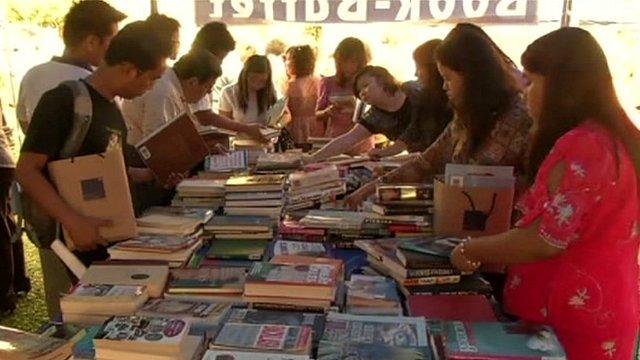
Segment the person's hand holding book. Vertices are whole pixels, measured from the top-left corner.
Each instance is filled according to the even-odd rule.
[[[102,227],[107,227],[112,225],[112,221],[108,220],[85,216],[75,213],[68,221],[63,222],[63,226],[67,231],[71,239],[77,250],[86,251],[94,250],[98,248],[98,246],[107,246],[108,242],[99,233],[99,229]]]

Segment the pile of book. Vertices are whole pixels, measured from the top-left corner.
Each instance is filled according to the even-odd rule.
[[[286,175],[273,175],[233,176],[225,182],[225,206],[224,210],[226,215],[241,215],[268,216],[274,219],[279,219],[281,214],[284,203],[283,198],[283,193],[286,179]]]
[[[201,226],[212,218],[214,214],[212,210],[204,208],[174,207],[151,207],[143,213],[140,217],[136,219],[138,233],[150,235],[191,235],[197,232]]]
[[[107,249],[111,260],[151,260],[164,261],[168,262],[169,266],[174,268],[181,267],[190,259],[193,254],[202,244],[202,240],[198,233],[193,235],[140,235],[134,238],[115,244]]]
[[[278,153],[270,153],[262,154],[258,157],[255,169],[256,173],[285,173],[293,171],[299,168],[302,164],[302,153],[298,151],[292,152]]]
[[[274,236],[273,230],[275,223],[273,219],[267,216],[231,215],[224,216],[216,216],[204,225],[204,234],[214,236],[216,240],[256,239],[261,240],[272,240]]]
[[[335,200],[337,196],[346,194],[346,186],[344,181],[340,176],[338,168],[334,165],[325,165],[303,171],[294,172],[289,175],[289,188],[287,193],[286,210],[289,211],[317,207],[323,203]]]
[[[385,277],[353,274],[347,284],[347,291],[346,312],[351,314],[368,315],[388,315],[403,316],[403,311],[395,281]]]
[[[383,275],[392,277],[398,284],[399,289],[406,296],[413,294],[491,294],[491,286],[477,274],[466,274],[453,267],[449,261],[448,255],[460,239],[440,237],[425,237],[413,239],[392,238],[369,240],[357,240],[355,245],[366,252],[369,266],[379,273]]]
[[[267,153],[271,145],[269,144],[264,144],[251,139],[243,139],[235,138],[232,142],[232,146],[233,150],[238,151],[246,151],[247,155],[248,155],[247,160],[249,166],[255,166],[259,157],[263,154]]]
[[[376,196],[374,201],[370,206],[372,211],[381,215],[410,215],[429,216],[433,214],[433,184],[422,184],[416,183],[414,184],[378,184],[376,187]]]
[[[203,267],[199,269],[172,269],[164,296],[165,299],[188,301],[202,301],[209,302],[213,301],[234,302],[241,300],[244,287],[245,277],[245,270],[242,268],[217,268]]]
[[[190,207],[214,209],[214,210],[224,205],[224,180],[200,179],[185,179],[178,184],[176,188],[176,194],[173,199],[171,205],[175,207]]]
[[[278,309],[317,311],[323,311],[329,309],[335,304],[339,294],[340,283],[344,276],[343,262],[337,259],[319,258],[291,255],[280,255],[272,258],[269,263],[263,262],[255,263],[249,272],[245,281],[244,301],[251,303],[255,307]]]
[[[72,349],[75,343],[84,335],[82,331],[77,337],[70,339],[63,339],[25,332],[12,328],[0,326],[0,337],[2,346],[0,346],[0,358],[8,360],[42,360],[65,359],[69,358],[73,353]]]

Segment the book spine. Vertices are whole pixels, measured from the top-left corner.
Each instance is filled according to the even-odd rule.
[[[448,284],[454,284],[460,282],[460,275],[453,275],[449,276],[434,276],[414,278],[409,278],[403,281],[403,286],[418,286],[425,285]]]
[[[452,268],[433,268],[431,269],[407,269],[407,278],[416,278],[438,276],[462,275],[459,270]]]

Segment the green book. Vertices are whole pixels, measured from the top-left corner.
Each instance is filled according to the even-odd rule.
[[[261,260],[269,243],[263,240],[248,240],[235,239],[231,240],[213,240],[207,254],[207,258],[216,259],[247,260]]]

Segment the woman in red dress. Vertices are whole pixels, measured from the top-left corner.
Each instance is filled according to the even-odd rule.
[[[534,119],[533,137],[529,153],[529,171],[531,186],[518,203],[523,216],[513,230],[497,235],[470,239],[453,250],[451,261],[460,269],[475,270],[484,262],[509,264],[508,277],[505,287],[505,306],[507,311],[527,321],[551,325],[556,331],[570,360],[618,359],[631,360],[638,332],[639,317],[638,254],[638,222],[640,206],[638,192],[638,170],[640,166],[640,134],[623,110],[617,99],[604,53],[593,37],[586,31],[576,28],[564,28],[541,37],[529,46],[521,58],[530,83],[527,88],[527,100],[530,113]]]

